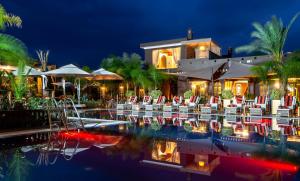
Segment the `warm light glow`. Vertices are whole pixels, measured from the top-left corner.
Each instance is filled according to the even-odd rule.
[[[204,46],[200,46],[200,48],[198,48],[202,51],[205,51],[206,49],[206,47]]]
[[[198,164],[200,167],[204,167],[205,166],[205,162],[203,161],[199,161]]]
[[[242,132],[242,136],[247,137],[249,136],[249,134],[248,130],[243,130]]]
[[[274,87],[277,89],[281,88],[280,87],[280,85],[279,81],[277,81],[274,83]]]
[[[9,72],[17,69],[16,68],[16,67],[11,66],[7,65],[0,65],[0,70],[5,70]]]

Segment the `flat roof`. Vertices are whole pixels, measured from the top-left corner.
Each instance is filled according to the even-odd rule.
[[[140,48],[147,49],[152,49],[159,48],[170,47],[179,46],[191,43],[208,42],[212,42],[217,45],[220,46],[217,43],[212,40],[212,38],[207,38],[195,39],[187,40],[187,38],[181,38],[177,39],[173,39],[169,40],[157,41],[145,43],[140,44]]]

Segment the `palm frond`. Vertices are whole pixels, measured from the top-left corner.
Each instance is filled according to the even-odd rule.
[[[253,23],[254,30],[251,34],[251,37],[254,38],[254,41],[247,45],[236,48],[235,51],[238,53],[244,52],[249,53],[259,51],[266,54],[272,55],[274,60],[282,62],[283,60],[283,50],[287,36],[287,34],[290,28],[300,14],[300,13],[297,13],[292,19],[286,28],[285,28],[281,19],[274,16],[268,21],[263,25],[257,22]]]
[[[20,59],[26,60],[28,59],[27,50],[27,49],[24,43],[18,39],[12,36],[5,34],[0,34],[0,61],[6,62],[14,64],[18,64],[17,63]]]
[[[22,27],[22,21],[20,17],[6,12],[5,8],[0,4],[0,30],[5,30],[6,27],[18,27],[18,28]]]

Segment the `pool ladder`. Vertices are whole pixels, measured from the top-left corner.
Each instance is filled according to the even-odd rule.
[[[84,129],[84,124],[76,107],[72,99],[68,98],[57,101],[53,98],[52,98],[42,107],[47,110],[48,114],[48,119],[51,131],[52,130],[56,130],[60,131],[60,129],[61,122],[67,132],[70,128],[73,129],[78,129],[76,130]],[[77,119],[70,119],[70,117],[74,117]],[[57,121],[53,121],[53,117],[55,120]]]

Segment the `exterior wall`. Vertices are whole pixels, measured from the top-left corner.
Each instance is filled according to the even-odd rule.
[[[179,59],[183,60],[181,59],[186,59],[187,55],[186,50],[186,45],[182,45],[181,48],[181,58]]]
[[[178,90],[177,92],[179,96],[183,96],[184,92],[191,89],[191,85],[190,87],[189,82],[187,78],[188,77],[184,77],[180,76],[178,78],[177,86]]]
[[[146,49],[145,52],[145,62],[150,65],[152,64],[152,49]]]

